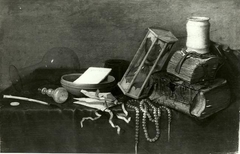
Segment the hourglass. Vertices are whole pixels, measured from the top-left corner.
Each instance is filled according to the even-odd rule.
[[[53,84],[58,84],[60,81],[61,76],[67,73],[74,73],[79,71],[80,69],[80,65],[78,57],[74,51],[68,48],[64,47],[56,47],[47,51],[45,55],[43,56],[42,61],[34,65],[26,67],[27,68],[18,69],[13,65],[9,66],[9,71],[10,79],[14,88],[19,91],[21,91],[22,90],[24,85],[38,80],[46,80]]]
[[[135,99],[139,99],[142,98],[147,97],[151,89],[152,84],[151,84],[149,79],[150,77],[154,72],[163,70],[163,66],[167,63],[167,58],[164,58],[165,55],[169,54],[170,51],[175,42],[179,41],[178,40],[170,31],[159,28],[152,28],[150,27],[141,44],[139,48],[136,53],[122,78],[118,83],[118,85],[122,92],[126,95]]]

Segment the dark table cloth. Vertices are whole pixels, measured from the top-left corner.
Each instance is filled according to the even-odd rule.
[[[47,106],[31,102],[21,101],[19,106],[10,106],[10,102],[17,101],[12,99],[3,99],[1,96],[0,103],[0,122],[1,152],[58,152],[99,153],[134,153],[135,119],[135,111],[128,109],[132,119],[128,125],[122,120],[118,119],[114,115],[113,122],[121,127],[120,135],[118,135],[116,129],[112,128],[108,122],[109,114],[101,112],[102,117],[96,121],[86,120],[82,129],[80,125],[81,118],[89,116],[95,117],[95,109],[73,104],[73,100],[71,96],[67,102],[62,105],[54,105]],[[172,111],[171,136],[170,141],[167,140],[167,115],[163,114],[160,125],[161,133],[160,139],[153,143],[147,142],[144,135],[141,127],[139,142],[139,153],[167,153],[171,154],[176,153],[186,154],[199,153],[221,153],[234,152],[238,151],[238,146],[239,114],[238,107],[239,101],[235,100],[228,108],[214,115],[203,121],[198,121],[188,116],[173,110]],[[9,94],[28,97],[45,101],[50,102],[54,104],[52,98],[38,93],[20,93],[7,89],[0,94]],[[118,106],[112,109],[113,112],[120,112],[120,107]],[[154,127],[150,127],[150,134],[153,136],[155,132]]]

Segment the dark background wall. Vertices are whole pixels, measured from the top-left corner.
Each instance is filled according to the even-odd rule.
[[[206,16],[210,17],[211,28],[210,36],[213,41],[228,45],[233,49],[239,49],[240,45],[239,40],[240,22],[240,2],[237,0],[203,0],[199,1],[185,0],[89,0],[0,0],[0,75],[0,89],[4,89],[10,85],[8,67],[12,64],[20,68],[35,64],[40,61],[45,53],[50,49],[54,47],[67,47],[75,51],[80,59],[81,67],[98,66],[103,66],[105,60],[112,58],[118,58],[131,60],[138,48],[146,32],[146,28],[152,26],[158,26],[170,30],[180,39],[174,48],[182,48],[185,44],[186,32],[185,27],[187,18],[191,16]]]

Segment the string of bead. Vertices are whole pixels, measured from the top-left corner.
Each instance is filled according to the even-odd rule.
[[[153,117],[152,119],[152,117],[149,111],[148,112],[148,107],[143,101],[143,99],[140,103],[140,105],[139,105],[142,112],[146,114],[150,121],[153,122],[155,121]],[[153,106],[150,107],[155,108]]]
[[[140,102],[140,108],[143,113],[143,116],[142,125],[145,137],[149,142],[154,142],[159,138],[160,134],[159,121],[161,114],[161,113],[160,109],[156,108],[148,99],[145,99]],[[147,117],[149,120],[150,121],[155,123],[156,133],[155,137],[151,138],[149,136],[147,128]],[[152,119],[150,114],[148,110],[147,103],[153,110],[153,115],[154,119]]]
[[[170,109],[164,106],[161,106],[161,108],[165,109],[167,111],[168,121],[168,141],[170,141],[170,137],[171,123],[171,113]]]
[[[137,154],[138,149],[138,145],[139,131],[139,123],[140,123],[139,119],[139,115],[140,111],[139,108],[133,105],[135,102],[135,104],[139,104],[139,101],[135,100],[129,100],[127,103],[127,107],[134,109],[136,113],[135,118],[136,119],[135,122],[135,153]]]
[[[168,107],[164,106],[161,106],[161,108],[166,110],[167,111],[168,121],[168,142],[170,139],[170,134],[171,126],[171,122],[172,118],[171,111]],[[161,103],[160,101],[162,100],[157,100],[154,102],[162,104]]]
[[[155,142],[160,136],[160,131],[159,120],[161,116],[161,111],[162,109],[166,110],[168,118],[168,142],[170,139],[171,121],[171,111],[168,107],[162,106],[156,107],[151,103],[149,99],[144,99],[140,101],[136,100],[129,100],[126,105],[127,105],[127,107],[134,109],[136,113],[135,118],[136,116],[135,127],[135,152],[136,154],[138,150],[139,136],[140,126],[139,128],[140,120],[140,111],[144,112],[143,113],[142,125],[145,137],[149,142]],[[156,133],[155,137],[151,138],[149,136],[147,128],[147,119],[151,122],[155,123]],[[152,109],[153,116],[149,113],[151,113],[149,107]],[[137,107],[139,104],[139,108]],[[155,102],[158,103],[158,102],[159,101]]]

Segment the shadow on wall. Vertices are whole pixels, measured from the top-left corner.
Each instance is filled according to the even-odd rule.
[[[224,64],[220,69],[217,75],[218,76],[226,79],[229,85],[230,85],[230,89],[234,97],[232,98],[240,98],[240,92],[239,94],[240,88],[240,50],[235,50],[231,49],[227,46],[223,45],[220,46],[221,51],[220,51],[224,60]]]

